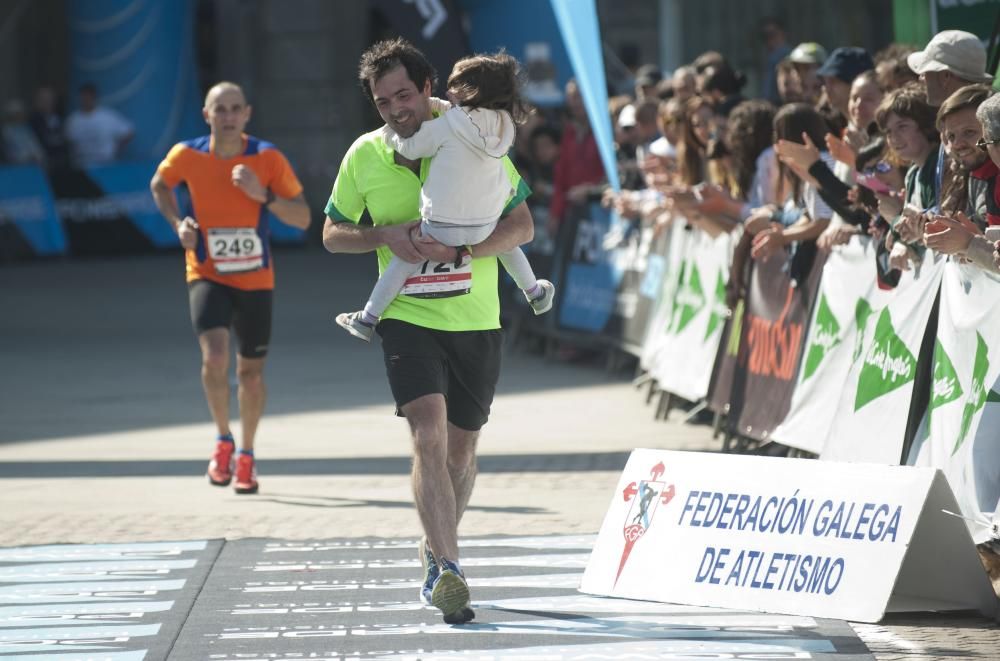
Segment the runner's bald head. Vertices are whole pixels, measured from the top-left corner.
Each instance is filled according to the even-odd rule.
[[[207,108],[221,95],[228,92],[234,92],[238,94],[245,105],[246,103],[246,97],[241,87],[234,83],[227,81],[223,81],[216,84],[211,88],[207,92],[204,103],[204,107]]]

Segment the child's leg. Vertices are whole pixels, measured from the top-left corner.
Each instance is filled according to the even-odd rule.
[[[420,263],[409,263],[395,255],[378,280],[364,309],[364,322],[375,324],[395,297],[399,294],[408,278],[420,268]]]
[[[514,281],[518,288],[526,292],[537,289],[537,281],[532,268],[525,254],[519,247],[496,256]]]

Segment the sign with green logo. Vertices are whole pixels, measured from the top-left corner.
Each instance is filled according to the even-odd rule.
[[[672,322],[673,332],[679,334],[685,329],[698,312],[704,308],[706,301],[701,281],[700,273],[697,265],[693,262],[685,265],[689,268],[682,269],[682,282],[675,295],[673,318]],[[686,269],[687,277],[683,277]]]
[[[915,375],[916,359],[893,327],[889,309],[885,308],[881,313],[877,322],[872,343],[865,356],[861,369],[855,399],[854,410],[857,411],[869,403],[913,381]]]
[[[935,343],[934,362],[934,370],[930,408],[934,409],[956,400],[963,394],[958,375],[952,361],[938,339]]]
[[[813,375],[827,353],[840,342],[840,325],[830,308],[825,295],[821,295],[813,325],[813,331],[806,357],[802,381],[807,380]]]

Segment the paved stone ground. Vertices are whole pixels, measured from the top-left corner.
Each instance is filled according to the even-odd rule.
[[[0,269],[0,532],[1,546],[78,542],[82,543],[262,537],[293,540],[339,537],[415,538],[419,532],[408,483],[408,442],[404,422],[393,418],[378,347],[366,347],[333,328],[333,313],[357,308],[371,284],[374,269],[369,259],[296,251],[279,253],[274,335],[268,369],[269,402],[258,445],[262,490],[255,498],[208,486],[202,477],[213,433],[200,391],[197,350],[188,324],[180,256],[31,264]],[[716,452],[720,446],[707,427],[657,421],[626,373],[608,374],[601,365],[552,363],[525,351],[508,354],[492,419],[481,438],[481,474],[461,531],[464,536],[596,533],[629,450],[640,447]],[[1000,629],[976,615],[889,615],[880,625],[853,625],[877,659],[998,658]]]

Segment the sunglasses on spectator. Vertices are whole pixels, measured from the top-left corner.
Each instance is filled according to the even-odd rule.
[[[1000,139],[995,139],[989,140],[982,138],[976,142],[976,146],[981,149],[986,149],[990,145],[995,145],[1000,143]]]
[[[864,170],[861,174],[868,176],[872,176],[877,173],[885,174],[891,171],[893,167],[891,163],[883,160],[880,160],[871,167]]]

